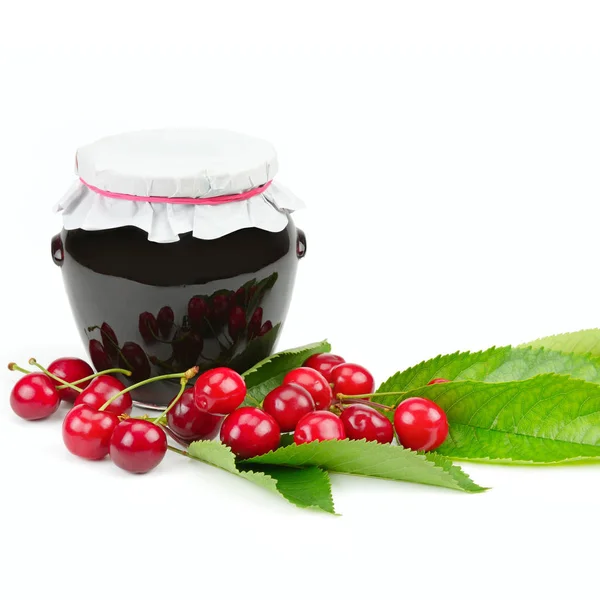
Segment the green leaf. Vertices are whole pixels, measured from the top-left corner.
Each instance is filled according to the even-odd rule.
[[[562,374],[600,384],[600,359],[589,355],[569,354],[541,348],[516,348],[508,347],[494,348],[481,352],[461,352],[440,356],[424,362],[392,376],[379,387],[377,392],[403,392],[424,386],[434,378],[444,378],[452,381],[469,380],[488,382],[499,382],[524,380],[546,373]],[[391,406],[397,403],[399,398],[395,396],[384,396],[377,401]]]
[[[549,349],[572,353],[585,354],[589,354],[595,357],[600,357],[600,329],[588,329],[575,332],[555,335],[538,339],[522,346],[528,346],[538,348],[543,347]]]
[[[488,461],[539,464],[549,464],[567,461],[600,459],[600,386],[563,376],[546,374],[524,381],[499,383],[459,382],[429,386],[411,392],[410,395],[425,396],[444,408],[450,425],[448,439],[437,449],[437,453],[460,460]]]
[[[459,467],[455,466],[448,460],[440,456],[419,454],[398,446],[373,442],[346,440],[331,440],[298,445],[290,445],[245,461],[245,464],[260,465],[266,464],[293,467],[319,467],[329,471],[434,485],[469,492],[479,492],[485,489],[474,483]]]
[[[254,472],[247,467],[237,468],[235,456],[227,446],[215,441],[199,441],[191,443],[186,452],[180,451],[189,457],[218,467],[263,487],[280,495],[293,504],[303,508],[313,507],[335,515],[328,473],[317,467],[303,469],[301,468],[270,467]]]
[[[268,393],[281,384],[286,373],[299,366],[310,356],[317,353],[328,352],[332,349],[330,344],[326,340],[280,352],[261,361],[242,374],[246,382],[249,397],[243,405],[258,405]]]

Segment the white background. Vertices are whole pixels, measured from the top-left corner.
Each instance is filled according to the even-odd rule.
[[[48,244],[61,225],[49,210],[72,181],[75,147],[104,135],[135,128],[188,125],[224,127],[266,137],[279,149],[282,180],[311,207],[296,220],[307,232],[308,254],[300,269],[293,303],[280,348],[329,337],[338,353],[369,366],[378,379],[436,354],[526,341],[544,335],[600,325],[598,216],[600,143],[600,15],[595,2],[344,2],[98,1],[5,2],[0,9],[1,328],[1,360],[25,362],[32,354],[45,363],[58,356],[83,353]],[[0,403],[1,596],[12,599],[35,597],[92,598],[268,598],[385,597],[530,598],[597,596],[600,467],[522,468],[464,465],[477,482],[494,489],[474,496],[422,486],[339,476],[332,477],[339,518],[301,510],[236,477],[171,456],[152,474],[133,478],[107,462],[92,465],[67,454],[60,436],[61,412],[47,422],[25,423],[9,412],[8,397],[15,374],[2,374],[4,402]]]

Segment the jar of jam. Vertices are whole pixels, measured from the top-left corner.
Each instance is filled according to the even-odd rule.
[[[177,373],[196,365],[202,370],[225,365],[241,372],[272,353],[288,310],[299,260],[306,252],[305,234],[295,227],[290,214],[302,203],[274,179],[278,168],[275,149],[266,141],[228,131],[197,129],[169,129],[128,133],[104,138],[76,151],[77,180],[56,208],[63,218],[63,231],[52,239],[52,258],[60,268],[75,321],[96,370],[120,366],[133,372],[124,382],[130,384],[161,374]],[[133,392],[137,405],[152,408],[166,406],[180,386],[176,379],[152,383]]]

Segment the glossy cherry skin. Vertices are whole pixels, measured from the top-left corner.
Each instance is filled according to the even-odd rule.
[[[263,324],[259,332],[259,337],[261,337],[273,329],[272,321],[268,320],[263,323]]]
[[[148,359],[142,348],[137,344],[133,342],[126,342],[121,349],[121,354],[119,358],[119,364],[121,368],[128,369],[132,371],[131,379],[135,382],[143,381],[149,378],[151,369]]]
[[[10,397],[10,405],[14,412],[20,417],[27,420],[37,420],[46,418],[53,414],[58,408],[60,404],[60,397],[58,392],[55,387],[55,382],[49,377],[42,373],[31,373],[25,375],[18,380],[13,387]]]
[[[394,425],[400,444],[405,447],[417,451],[428,451],[433,450],[440,446],[446,438],[448,433],[448,424],[446,415],[443,409],[429,399],[414,397],[405,400],[399,404],[394,413]]]
[[[157,317],[157,323],[160,334],[164,337],[168,337],[172,329],[174,322],[175,317],[172,308],[168,306],[164,306],[159,310]]]
[[[338,394],[367,396],[375,391],[375,386],[374,378],[368,370],[360,365],[353,363],[342,363],[331,370],[331,381],[333,384],[333,394],[335,398]]]
[[[91,339],[89,343],[89,353],[93,364],[97,371],[103,371],[112,368],[113,364],[112,360],[106,351],[103,345],[99,340]]]
[[[101,408],[105,402],[127,387],[116,378],[109,375],[100,375],[93,379],[88,385],[77,397],[75,401],[75,405],[85,404],[88,406],[97,410]],[[129,414],[132,408],[132,397],[128,391],[111,402],[105,410],[116,415]]]
[[[223,324],[228,317],[229,309],[231,305],[231,296],[227,294],[224,293],[220,294],[216,294],[212,299],[212,307],[213,317],[216,323]]]
[[[336,415],[328,411],[318,411],[306,414],[297,424],[294,434],[294,443],[299,444],[308,443],[314,441],[337,440],[341,440],[346,438],[346,434],[342,420]]]
[[[249,458],[264,454],[278,447],[280,440],[280,429],[275,419],[261,409],[253,407],[244,407],[233,412],[226,417],[221,428],[220,438],[223,444],[229,446],[234,454],[241,458]]]
[[[223,415],[232,413],[243,401],[247,391],[245,382],[239,374],[231,369],[224,367],[220,367],[207,371],[198,377],[194,386],[194,396],[197,407],[202,410],[215,414]]]
[[[115,414],[105,411],[99,411],[85,404],[80,404],[72,408],[65,417],[62,428],[63,440],[68,450],[74,455],[91,460],[99,460],[105,457],[109,452],[110,439],[114,430],[119,424],[119,418]]]
[[[110,440],[110,446],[109,453],[112,460],[117,466],[129,472],[139,474],[145,473],[156,467],[163,459],[167,450],[167,438],[163,428],[153,423],[133,418],[121,422],[114,430]]]
[[[180,399],[175,405],[167,414],[167,422],[170,429],[180,438],[187,443],[194,441],[211,439],[215,437],[223,420],[222,416],[212,414],[198,408],[194,399],[194,388],[188,388],[184,392]]]
[[[100,331],[102,343],[107,354],[113,360],[117,359],[118,355],[119,345],[117,337],[114,331],[111,326],[104,322],[101,327]]]
[[[69,357],[65,357],[54,360],[48,367],[48,371],[54,375],[70,383],[74,382],[94,374],[94,371],[90,365],[84,361],[78,358]],[[70,388],[65,388],[58,391],[61,400],[73,402],[80,393]]]
[[[356,404],[343,409],[341,417],[348,439],[374,441],[381,443],[392,443],[394,435],[393,427],[390,421],[374,408],[366,405]]]
[[[272,416],[277,422],[282,432],[290,432],[294,430],[299,420],[305,415],[315,410],[315,403],[310,393],[298,385],[289,383],[281,385],[268,393],[263,402],[263,410]]]
[[[332,383],[331,373],[332,369],[338,365],[344,363],[345,361],[341,356],[329,353],[321,353],[310,356],[302,365],[314,369],[322,374],[328,382]]]
[[[243,308],[239,306],[233,306],[229,314],[228,325],[228,330],[230,336],[234,341],[238,339],[245,329],[246,327],[246,317],[245,312]]]
[[[427,385],[432,385],[445,383],[449,383],[451,381],[446,379],[440,378],[436,378],[429,381]]]
[[[314,369],[307,367],[299,367],[286,374],[283,380],[285,384],[291,383],[296,384],[308,391],[314,402],[317,410],[325,410],[331,405],[333,398],[332,390],[329,384],[323,375]]]
[[[140,334],[146,343],[154,343],[158,335],[158,324],[157,320],[151,312],[144,312],[139,315],[138,323],[138,327]]]

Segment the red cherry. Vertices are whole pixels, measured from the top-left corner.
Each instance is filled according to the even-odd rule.
[[[97,340],[93,339],[89,341],[89,353],[93,364],[97,371],[103,371],[111,368],[113,364],[112,360],[106,351],[102,343]]]
[[[394,414],[394,424],[400,445],[413,450],[430,451],[440,446],[446,438],[448,433],[448,424],[445,412],[436,404],[429,399],[414,397],[405,400],[398,405]]]
[[[126,388],[124,384],[116,378],[109,375],[100,375],[93,379],[88,385],[77,397],[75,401],[75,405],[84,404],[97,410],[101,408],[105,402]],[[117,415],[129,414],[132,408],[132,399],[130,393],[128,392],[116,398],[104,411]]]
[[[81,404],[72,408],[65,417],[62,428],[63,440],[68,450],[74,455],[91,460],[98,460],[103,458],[109,453],[109,444],[112,433],[119,424],[119,419],[115,414],[105,411],[99,411],[85,404]]]
[[[325,410],[329,407],[333,399],[332,389],[327,381],[322,374],[312,368],[304,367],[299,367],[286,374],[282,383],[291,383],[296,384],[308,391],[314,401],[317,410]]]
[[[194,400],[194,388],[188,388],[184,392],[180,399],[175,405],[167,414],[167,422],[170,429],[183,441],[187,443],[194,441],[212,439],[216,435],[223,420],[222,416],[209,413],[198,408]]]
[[[117,466],[129,472],[140,474],[145,473],[156,467],[163,459],[167,450],[167,439],[164,430],[152,422],[132,418],[121,422],[114,430],[110,440],[110,446],[109,453],[112,460]]]
[[[315,354],[309,357],[302,365],[316,370],[322,374],[326,378],[328,382],[332,383],[331,372],[334,367],[345,362],[345,361],[341,356],[329,353],[322,353],[318,354]]]
[[[111,359],[114,360],[116,359],[118,355],[119,345],[117,337],[113,329],[108,324],[104,322],[101,327],[100,331],[102,343],[106,352]]]
[[[121,355],[119,358],[119,364],[121,368],[130,370],[132,373],[131,378],[135,383],[150,378],[150,365],[147,357],[142,348],[137,344],[133,342],[126,342],[121,349]]]
[[[229,334],[234,341],[239,337],[244,330],[246,326],[246,316],[243,308],[239,306],[234,306],[231,310],[229,316],[228,324],[228,328]]]
[[[155,342],[158,335],[158,324],[157,320],[151,312],[144,312],[139,315],[138,323],[138,327],[140,334],[146,343],[151,343]]]
[[[65,357],[54,360],[48,367],[48,371],[59,378],[71,383],[87,377],[93,375],[94,371],[90,365],[81,359],[70,357]],[[65,388],[61,390],[57,390],[62,401],[74,402],[79,392],[70,388]]]
[[[360,365],[353,363],[342,363],[331,370],[331,382],[334,384],[333,391],[334,398],[338,394],[366,396],[374,392],[375,388],[374,378],[368,370]]]
[[[315,410],[315,404],[312,397],[308,391],[298,385],[290,383],[281,385],[268,393],[264,400],[263,405],[264,411],[273,416],[279,425],[282,432],[289,432],[294,430],[299,420],[306,414]]]
[[[250,339],[259,335],[262,325],[263,311],[262,307],[258,307],[254,312],[248,324],[248,338]]]
[[[223,293],[221,294],[216,294],[212,299],[212,309],[213,313],[214,321],[220,324],[224,323],[228,315],[229,310],[231,303],[231,297],[227,294]]]
[[[231,369],[224,367],[220,367],[207,371],[198,377],[194,386],[194,394],[195,402],[199,409],[215,414],[228,414],[233,412],[244,400],[247,390],[245,382],[239,374]]]
[[[173,342],[173,353],[177,362],[181,365],[183,370],[195,365],[203,350],[204,342],[203,338],[197,333],[193,331],[188,331],[179,339]]]
[[[16,382],[11,392],[10,399],[10,405],[14,412],[20,417],[27,420],[34,420],[43,419],[51,415],[57,410],[60,403],[60,397],[58,392],[55,387],[55,382],[51,378],[44,374],[40,373],[31,373],[25,375]]]
[[[223,443],[231,448],[232,452],[241,458],[249,458],[264,454],[278,447],[280,440],[280,429],[275,419],[270,415],[258,408],[250,407],[243,407],[229,414],[222,425],[220,438]]]
[[[451,381],[446,379],[440,378],[434,378],[436,379],[432,379],[427,385],[432,385],[445,383],[449,383]]]
[[[158,328],[160,332],[163,337],[168,337],[173,327],[175,318],[173,310],[168,306],[164,306],[159,310],[157,317],[157,322]]]
[[[188,317],[193,326],[203,331],[211,317],[211,308],[206,299],[200,296],[193,296],[188,303]]]
[[[344,428],[349,439],[359,440],[376,441],[380,443],[391,443],[393,439],[393,428],[391,422],[373,407],[359,404],[354,404],[344,409],[341,415],[341,419],[344,425]]]
[[[341,440],[346,438],[346,434],[342,420],[336,415],[328,411],[318,411],[306,414],[297,424],[294,434],[294,443],[299,444],[308,443],[314,441],[337,440]]]
[[[259,337],[261,337],[268,333],[268,332],[272,330],[273,326],[271,321],[267,319],[263,324],[259,332]]]

